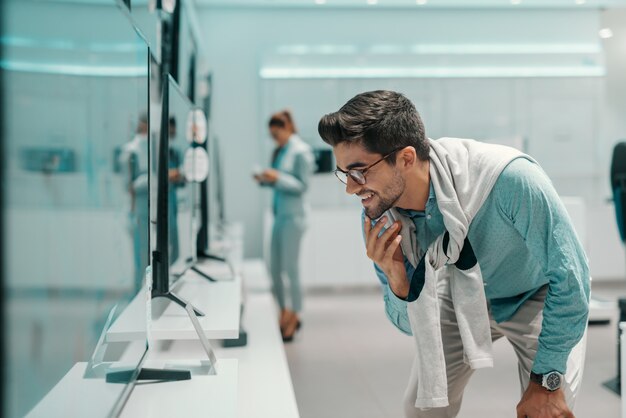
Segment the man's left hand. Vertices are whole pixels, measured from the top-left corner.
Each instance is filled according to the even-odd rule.
[[[549,391],[542,386],[534,382],[530,382],[521,400],[517,406],[517,418],[575,418],[573,414],[568,407],[565,401],[565,397],[562,389],[558,389],[552,392]]]

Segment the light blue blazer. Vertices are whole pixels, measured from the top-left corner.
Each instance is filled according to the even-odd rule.
[[[275,218],[307,217],[309,209],[304,196],[308,188],[310,179],[315,167],[315,159],[311,147],[295,134],[292,134],[284,149],[280,151],[274,163],[274,168],[280,172],[277,181],[272,186],[274,190],[274,194],[273,207]]]

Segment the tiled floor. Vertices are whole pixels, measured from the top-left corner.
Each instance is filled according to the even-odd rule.
[[[382,299],[376,289],[358,289],[353,290],[318,292],[306,295],[302,329],[294,341],[285,346],[301,418],[391,418],[402,417],[401,401],[408,378],[414,350],[412,340],[395,329],[386,319]],[[504,339],[494,344],[495,368],[477,371],[466,390],[460,418],[495,418],[515,416],[515,408],[520,396],[515,355]],[[620,398],[600,385],[614,376],[616,372],[616,327],[614,319],[610,325],[594,326],[589,328],[584,384],[574,412],[578,418],[618,418],[620,414]],[[593,288],[597,295],[613,299],[626,294],[626,282],[614,284],[598,284]]]

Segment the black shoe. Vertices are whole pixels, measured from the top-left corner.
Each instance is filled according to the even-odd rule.
[[[281,330],[281,333],[283,342],[289,342],[293,341],[294,337],[296,333],[301,327],[301,321],[298,319],[295,327],[292,334],[290,336],[286,336],[283,334],[283,330]]]

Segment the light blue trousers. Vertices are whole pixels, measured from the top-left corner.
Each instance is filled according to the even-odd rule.
[[[281,309],[288,308],[296,312],[300,312],[302,308],[302,299],[299,270],[299,260],[301,241],[306,229],[305,219],[301,217],[285,218],[280,217],[275,219],[272,230],[272,234],[270,260],[270,269],[273,285],[273,292]],[[286,284],[288,284],[290,300],[288,303],[287,299]]]

